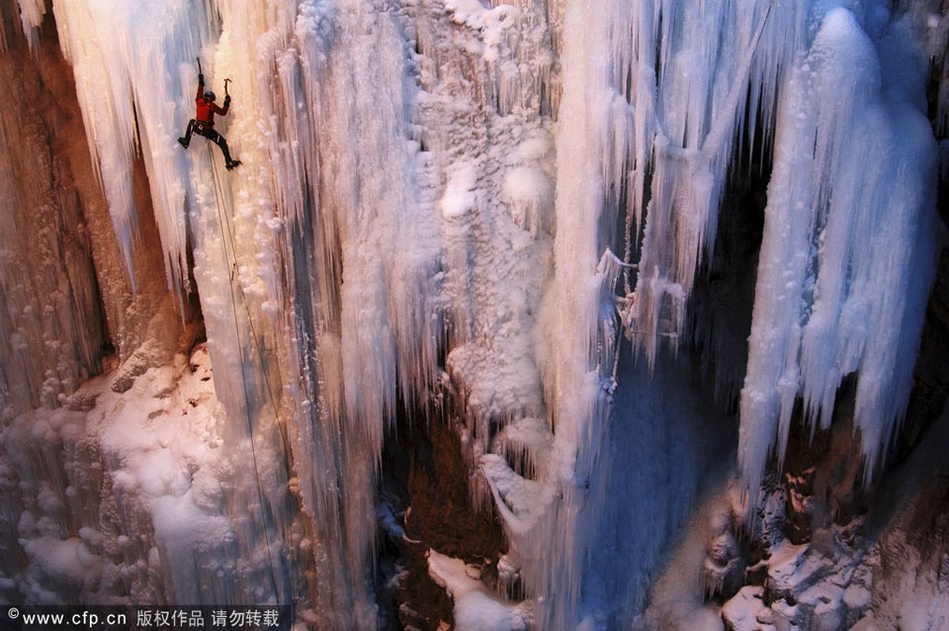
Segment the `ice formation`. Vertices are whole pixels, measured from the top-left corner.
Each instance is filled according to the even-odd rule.
[[[753,159],[772,163],[740,414],[739,465],[754,499],[772,453],[782,458],[794,403],[802,396],[811,423],[827,426],[842,378],[857,373],[856,423],[869,474],[884,455],[906,405],[932,270],[936,146],[925,113],[925,61],[920,22],[944,34],[946,17],[881,2],[651,1],[594,3],[578,0],[487,5],[471,0],[405,2],[280,0],[134,1],[53,0],[52,11],[62,51],[72,67],[87,138],[128,280],[135,285],[140,212],[135,196],[135,168],[145,168],[167,286],[183,313],[190,293],[200,296],[222,428],[235,453],[253,457],[258,479],[243,481],[250,493],[215,488],[202,463],[191,481],[114,479],[155,492],[153,530],[166,558],[236,527],[224,516],[210,517],[209,493],[226,504],[251,496],[255,512],[233,536],[262,583],[222,587],[230,599],[286,599],[308,592],[316,625],[369,628],[378,623],[371,576],[376,532],[374,494],[386,428],[405,404],[432,409],[453,393],[462,403],[459,435],[479,479],[478,500],[494,502],[533,607],[498,609],[499,625],[571,629],[582,621],[607,625],[636,612],[659,549],[649,549],[611,586],[625,611],[604,612],[583,590],[596,583],[595,542],[630,516],[605,489],[663,479],[668,501],[643,504],[652,514],[641,527],[645,546],[670,536],[688,509],[702,466],[684,467],[666,479],[661,456],[644,454],[634,473],[624,472],[615,427],[645,433],[660,452],[688,458],[701,450],[687,439],[671,447],[662,423],[699,435],[701,412],[688,405],[666,409],[641,384],[657,379],[659,393],[684,384],[665,349],[679,350],[696,276],[713,253],[721,204],[731,179]],[[99,358],[80,342],[57,371],[18,358],[73,335],[30,330],[31,308],[5,273],[2,354],[8,414],[68,400]],[[185,152],[175,143],[192,114],[197,57],[214,88],[233,78],[233,113],[218,123],[243,166],[230,174],[202,141]],[[431,573],[458,597],[459,621],[482,592],[467,583],[463,566],[432,551]],[[19,0],[21,26],[31,46],[38,47],[46,3]],[[69,308],[95,300],[81,293],[65,295],[62,320],[84,329],[94,307]],[[62,538],[56,558],[89,556],[92,539]],[[43,538],[64,536],[26,520],[26,553]],[[170,575],[168,594],[195,593],[195,575]],[[648,371],[619,359],[624,332]],[[307,588],[287,559],[310,553]],[[265,539],[269,559],[249,543]]]
[[[529,603],[525,602],[514,606],[505,602],[496,594],[490,592],[478,578],[475,568],[469,568],[462,561],[431,551],[429,556],[430,572],[434,580],[445,588],[456,602],[456,628],[460,631],[505,631],[525,631],[533,627],[533,618]]]
[[[935,148],[922,97],[925,80],[903,20],[886,21],[882,8],[869,5],[861,17],[845,8],[828,8],[816,19],[810,48],[784,80],[776,119],[774,169],[769,187],[745,386],[742,392],[740,461],[751,488],[757,490],[769,451],[776,442],[779,460],[783,457],[794,400],[800,392],[812,422],[828,428],[838,386],[845,375],[858,372],[856,421],[868,474],[877,466],[908,400],[924,309],[933,270],[933,188],[927,185],[935,172]]]

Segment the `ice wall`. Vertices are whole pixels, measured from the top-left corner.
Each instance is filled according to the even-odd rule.
[[[750,490],[755,494],[772,448],[782,462],[795,400],[802,395],[810,424],[828,428],[838,387],[846,374],[857,373],[856,417],[867,480],[878,467],[908,402],[923,317],[934,270],[935,143],[925,111],[926,66],[905,18],[890,14],[886,7],[869,3],[855,11],[842,7],[823,6],[813,9],[807,46],[782,81],[777,109],[773,174],[769,185],[746,378],[741,401],[742,429],[739,460]]]
[[[932,278],[935,147],[925,112],[926,60],[910,15],[876,2],[840,7],[825,3],[723,3],[711,4],[651,3],[593,8],[580,2],[566,3],[563,22],[562,91],[558,116],[557,230],[554,287],[558,347],[545,383],[557,385],[550,400],[556,427],[550,458],[563,480],[586,480],[584,461],[602,454],[603,406],[591,389],[609,389],[608,345],[597,330],[598,286],[593,265],[605,247],[613,247],[639,268],[623,282],[622,320],[635,348],[654,367],[664,339],[674,351],[685,330],[687,304],[697,272],[714,245],[718,211],[730,177],[740,177],[738,151],[770,152],[774,165],[768,195],[745,383],[742,393],[739,465],[754,499],[771,453],[783,458],[793,405],[802,396],[811,423],[828,423],[843,375],[858,373],[856,420],[868,476],[878,465],[907,402],[927,295]],[[583,543],[601,514],[597,499],[579,500],[567,487],[554,484],[553,527],[538,526],[528,539],[558,551],[529,582],[543,593],[577,596]],[[571,604],[545,603],[548,625],[572,624]],[[611,227],[625,224],[625,236]]]
[[[759,124],[768,133],[778,74],[788,64],[802,37],[807,3],[775,4],[762,2],[685,5],[673,2],[647,2],[622,10],[616,21],[612,85],[629,100],[631,133],[625,135],[629,190],[625,240],[627,254],[642,239],[634,302],[630,313],[635,345],[654,364],[660,341],[666,338],[674,349],[685,326],[685,307],[700,264],[715,242],[719,208],[727,182],[731,159],[744,133],[753,137]]]
[[[249,440],[258,484],[257,508],[236,541],[254,533],[280,546],[296,538],[287,531],[298,519],[287,513],[288,481],[299,494],[312,565],[319,570],[310,594],[327,627],[374,626],[369,554],[374,534],[372,494],[384,423],[394,410],[399,373],[406,401],[434,382],[435,331],[430,304],[409,298],[432,293],[436,266],[421,248],[405,249],[394,259],[389,244],[393,237],[437,247],[437,234],[417,217],[399,215],[414,195],[407,173],[413,146],[406,128],[409,99],[402,94],[407,45],[382,7],[317,6],[313,3],[266,7],[241,2],[161,4],[68,2],[53,7],[64,52],[73,65],[92,157],[98,168],[128,272],[132,273],[139,223],[132,182],[134,157],[143,155],[162,244],[168,285],[181,299],[189,288],[189,256],[206,323],[217,394],[227,411],[226,436],[235,443]],[[201,55],[210,86],[219,87],[224,76],[231,75],[236,106],[232,125],[218,123],[244,161],[241,180],[226,178],[217,155],[199,138],[188,154],[175,143],[191,114],[197,57]],[[292,587],[277,566],[270,596],[284,601]],[[43,17],[38,5],[23,3],[23,23],[36,27]],[[304,462],[291,481],[284,468],[295,456]],[[381,110],[376,86],[393,88]],[[175,587],[183,594],[190,592],[185,575]],[[352,94],[363,109],[351,115]],[[352,59],[363,59],[354,77]],[[361,151],[350,150],[355,137]]]
[[[126,269],[132,274],[142,209],[134,194],[134,163],[142,157],[168,286],[182,304],[190,289],[199,294],[226,434],[262,470],[252,516],[238,540],[262,537],[287,555],[307,554],[314,570],[307,592],[316,625],[372,627],[378,619],[373,595],[374,489],[385,429],[403,403],[448,406],[480,487],[476,500],[492,498],[512,545],[507,561],[522,576],[542,627],[572,628],[595,606],[581,599],[595,538],[623,518],[599,473],[624,455],[608,449],[616,377],[643,373],[616,369],[622,332],[651,369],[662,369],[664,347],[677,351],[695,278],[715,242],[719,207],[741,150],[773,154],[739,441],[739,462],[753,494],[774,447],[782,453],[793,403],[802,395],[814,423],[828,418],[841,377],[858,371],[858,423],[869,467],[882,455],[906,399],[929,277],[927,232],[934,172],[933,142],[920,107],[924,61],[914,46],[913,24],[882,3],[655,2],[539,3],[301,1],[111,2],[56,0],[52,5],[62,49],[73,66],[83,119]],[[226,173],[216,148],[196,136],[187,152],[175,142],[192,114],[198,56],[210,87],[222,91],[224,77],[234,78],[232,114],[217,123],[243,166]],[[282,557],[271,565],[273,598],[296,593]],[[667,535],[682,509],[671,501],[650,526]],[[41,25],[43,3],[20,1],[24,29]],[[621,589],[640,590],[655,557],[648,557]],[[695,481],[684,474],[667,493],[687,492]]]
[[[392,422],[399,397],[410,402],[428,391],[434,381],[438,323],[434,309],[438,240],[433,207],[420,204],[414,172],[418,148],[408,129],[414,96],[409,78],[408,50],[397,17],[379,8],[356,5],[301,4],[284,42],[270,39],[265,53],[277,76],[263,102],[270,109],[267,150],[278,165],[275,192],[283,223],[279,248],[289,293],[282,307],[295,344],[288,350],[298,436],[294,447],[297,462],[323,463],[322,467],[300,466],[301,497],[324,546],[318,589],[321,614],[332,627],[375,625],[370,568],[375,529],[374,486],[382,448],[384,424]]]
[[[857,422],[869,473],[877,463],[907,402],[926,298],[933,274],[931,243],[936,165],[932,131],[925,115],[926,62],[911,15],[873,1],[844,7],[826,3],[722,3],[695,5],[647,2],[614,7],[592,40],[596,49],[575,51],[565,36],[560,136],[591,172],[559,164],[558,205],[580,181],[590,188],[585,200],[569,200],[572,213],[558,224],[558,236],[599,234],[600,248],[625,242],[624,260],[639,265],[623,318],[634,346],[653,366],[663,339],[674,350],[685,331],[687,302],[702,261],[713,252],[719,207],[728,182],[739,167],[736,154],[757,147],[773,148],[774,170],[770,181],[741,414],[740,464],[751,490],[757,489],[773,448],[782,457],[794,402],[802,395],[811,421],[828,420],[843,375],[859,373]],[[573,228],[578,209],[603,206],[603,226],[625,225],[625,235],[615,235],[591,222],[584,231]],[[583,260],[592,265],[593,254],[558,251],[557,277]],[[571,117],[576,106],[568,99],[574,84],[584,87],[581,122]],[[595,65],[571,75],[574,55]],[[587,126],[579,139],[567,140],[580,124]],[[567,3],[566,16],[586,5]],[[585,20],[584,28],[595,28],[595,20]]]

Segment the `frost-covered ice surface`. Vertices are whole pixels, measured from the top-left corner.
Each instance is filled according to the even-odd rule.
[[[308,556],[312,622],[320,626],[371,628],[378,621],[371,576],[376,533],[374,491],[386,428],[402,403],[460,408],[456,425],[468,464],[478,474],[474,502],[496,509],[510,541],[510,571],[521,578],[529,603],[498,607],[498,625],[526,624],[527,610],[541,629],[621,624],[637,616],[661,548],[690,508],[702,471],[700,422],[727,426],[702,410],[702,396],[684,395],[673,355],[688,334],[686,312],[697,274],[715,242],[719,210],[731,177],[741,174],[734,154],[756,147],[772,161],[741,412],[738,458],[753,512],[771,452],[783,457],[793,403],[801,395],[812,423],[827,425],[842,378],[857,372],[857,424],[869,474],[885,454],[906,404],[932,269],[936,148],[925,114],[925,59],[920,41],[944,40],[945,20],[926,2],[907,13],[887,2],[554,1],[488,5],[475,1],[126,1],[54,0],[52,8],[62,50],[73,67],[90,153],[105,192],[121,258],[132,277],[139,215],[133,189],[137,155],[147,176],[167,284],[182,310],[190,289],[197,292],[206,326],[220,433],[231,451],[255,458],[258,520],[244,530],[234,525],[235,506],[216,512],[226,471],[214,471],[218,452],[187,449],[148,424],[150,393],[96,417],[108,394],[79,423],[119,423],[95,448],[113,454],[120,438],[146,441],[108,471],[132,471],[114,483],[116,494],[137,487],[145,517],[172,566],[185,543],[212,557],[232,545],[270,570],[239,585],[215,584],[207,598],[290,597],[297,590],[277,554],[263,563],[247,532],[283,540],[290,552]],[[97,593],[71,559],[100,559],[94,531],[73,538],[52,493],[36,490],[37,505],[58,517],[23,519],[25,550],[55,549],[47,563],[30,564],[30,572],[58,574],[83,595]],[[198,137],[186,152],[175,141],[192,115],[197,56],[211,88],[232,78],[233,112],[217,124],[243,166],[224,172],[219,154]],[[486,594],[435,551],[432,572],[455,596],[459,625]],[[34,47],[46,5],[40,1],[20,0],[22,25]],[[162,367],[142,362],[131,391],[165,378]],[[203,589],[185,570],[168,578],[178,594]],[[625,332],[641,369],[616,363]],[[634,559],[622,567],[599,561],[613,549]],[[165,458],[149,477],[136,458]],[[41,596],[42,580],[25,580],[31,598]],[[133,567],[152,563],[151,550],[139,550]],[[36,335],[18,337],[36,348],[50,341]],[[4,341],[5,360],[25,348]]]
[[[504,601],[496,594],[487,589],[479,579],[479,569],[468,566],[462,561],[442,555],[434,551],[430,551],[428,559],[430,576],[451,595],[455,603],[455,628],[461,631],[524,631],[533,628],[533,615],[529,603],[525,602],[515,605]]]
[[[281,542],[271,540],[254,514],[261,501],[252,471],[246,467],[251,448],[248,441],[226,442],[224,412],[215,395],[208,352],[202,345],[189,358],[177,354],[172,365],[148,369],[121,393],[114,386],[122,373],[112,372],[87,382],[54,410],[38,409],[17,417],[4,429],[2,479],[6,494],[15,486],[19,510],[15,536],[28,561],[21,573],[4,577],[3,597],[7,602],[137,604],[186,601],[198,604],[277,602],[284,596],[275,591],[274,579],[288,572]],[[274,475],[264,466],[258,472],[270,485]]]

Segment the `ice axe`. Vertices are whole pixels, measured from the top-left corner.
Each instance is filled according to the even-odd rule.
[[[201,66],[200,58],[196,58],[197,63],[199,70],[199,75],[203,75],[203,72]]]
[[[229,96],[228,91],[228,83],[232,81],[228,78],[225,78],[224,81],[225,96]]]

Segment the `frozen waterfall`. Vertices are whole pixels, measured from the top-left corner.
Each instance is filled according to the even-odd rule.
[[[495,515],[504,536],[495,591],[472,579],[473,566],[433,548],[427,571],[453,597],[458,628],[611,628],[642,624],[646,595],[671,543],[713,478],[736,466],[749,525],[762,502],[765,477],[782,469],[794,417],[803,414],[810,432],[829,429],[842,384],[855,378],[854,426],[866,485],[881,472],[908,405],[940,240],[936,196],[949,83],[926,73],[946,63],[946,7],[933,0],[680,1],[280,0],[2,0],[4,76],[13,83],[23,67],[39,74],[40,88],[18,88],[2,115],[0,269],[0,486],[0,598],[16,603],[293,603],[300,627],[365,629],[395,624],[382,602],[383,531],[407,546],[410,509],[397,515],[379,498],[387,454],[400,430],[448,423],[468,477],[471,511]],[[746,243],[747,297],[716,310],[710,280],[738,195],[761,222],[760,243]],[[231,112],[215,124],[243,165],[227,172],[217,149],[197,136],[186,151],[176,141],[193,115],[197,60],[216,91],[230,80]],[[50,106],[74,80],[74,111]],[[689,360],[703,354],[713,381],[697,379]],[[926,95],[934,87],[935,133]]]

